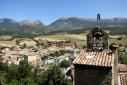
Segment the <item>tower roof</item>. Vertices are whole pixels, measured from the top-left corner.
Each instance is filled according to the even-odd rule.
[[[78,57],[74,60],[73,64],[86,65],[97,66],[108,67],[112,67],[113,66],[114,54],[110,53],[110,51],[105,50],[100,52],[92,51],[90,51],[82,50]]]

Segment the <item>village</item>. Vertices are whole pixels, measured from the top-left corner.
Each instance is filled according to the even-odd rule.
[[[48,44],[49,46],[45,48],[40,45],[40,46],[35,45],[37,44],[28,45],[24,45],[26,46],[22,48],[20,47],[16,47],[12,48],[6,47],[1,48],[0,55],[3,63],[11,64],[15,64],[18,65],[21,60],[27,59],[27,60],[30,64],[34,66],[39,65],[41,67],[45,66],[46,65],[53,64],[57,64],[61,62],[62,60],[66,60],[71,62],[72,63],[75,58],[80,51],[82,49],[76,48],[73,46],[57,46],[56,44],[52,44],[51,42]]]

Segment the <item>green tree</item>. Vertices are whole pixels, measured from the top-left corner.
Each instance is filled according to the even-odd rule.
[[[4,63],[0,62],[0,71],[6,71],[8,67],[6,63]]]
[[[20,45],[20,40],[16,40],[16,45]]]
[[[22,49],[26,48],[26,43],[25,43],[19,47]]]
[[[114,51],[119,47],[115,44],[117,43],[113,43],[109,45],[109,49],[112,51]]]
[[[60,55],[64,55],[66,52],[63,50],[59,50],[59,52],[62,54]]]
[[[60,63],[60,67],[62,68],[66,68],[70,66],[70,62],[69,61],[64,59],[64,61],[63,59]]]
[[[15,79],[16,80],[20,79],[19,78],[19,74],[17,69],[17,65],[13,64],[12,64],[10,65],[9,65],[7,70],[6,77],[8,83]]]
[[[5,72],[0,71],[0,85],[6,85],[6,83]]]
[[[123,52],[121,52],[118,57],[119,62],[123,64],[127,64],[127,54],[126,54]]]
[[[59,51],[55,51],[55,56],[58,56],[56,57],[61,56],[61,53]]]
[[[46,59],[47,57],[48,59],[48,55],[45,55],[42,57],[41,58],[42,61]]]
[[[61,71],[59,67],[60,66],[54,65],[49,68],[49,69],[38,76],[38,81],[39,85],[68,85],[67,80],[66,80],[64,75]]]
[[[76,42],[74,42],[74,47],[77,48],[78,47]]]
[[[23,59],[25,60],[21,60],[19,63],[18,68],[19,78],[21,83],[23,83],[23,85],[28,85],[29,81],[33,79],[31,77],[32,71],[31,73],[32,65],[31,67],[29,63],[28,63],[27,59]]]
[[[21,60],[19,64],[18,69],[20,79],[23,79],[29,77],[31,73],[31,69],[32,69],[30,65],[26,59],[25,60]]]
[[[49,56],[55,57],[56,56],[55,53],[50,53]]]
[[[85,45],[81,48],[85,49],[87,47]]]

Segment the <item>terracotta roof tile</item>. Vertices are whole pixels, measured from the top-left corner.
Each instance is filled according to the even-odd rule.
[[[119,73],[118,74],[120,82],[119,81],[120,85],[127,85],[127,65],[125,64],[118,64],[118,71]]]
[[[120,80],[119,85],[127,85],[127,73],[119,73],[119,78]]]
[[[74,60],[73,64],[89,65],[98,66],[112,67],[113,64],[114,54],[109,54],[109,51],[94,52],[90,51],[83,50],[83,52],[82,50],[78,57]]]
[[[127,65],[123,64],[118,64],[118,71],[119,73],[123,73],[126,72],[127,74]]]

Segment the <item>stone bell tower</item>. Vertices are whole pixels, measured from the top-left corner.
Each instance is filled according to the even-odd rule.
[[[99,25],[100,16],[98,13],[97,18],[97,26],[90,31],[87,36],[87,48],[81,51],[79,55],[80,56],[77,56],[73,63],[74,67],[74,74],[73,85],[118,85],[116,84],[115,83],[117,78],[114,77],[114,74],[115,76],[117,72],[114,71],[118,70],[115,68],[118,66],[114,66],[114,64],[117,65],[117,62],[114,62],[114,59],[116,55],[109,50],[108,47],[108,34],[102,29],[101,29]]]
[[[108,33],[107,33],[103,30],[101,29],[99,24],[101,23],[99,23],[101,19],[100,18],[100,14],[97,14],[97,26],[96,27],[92,29],[90,33],[88,33],[87,38],[87,49],[96,50],[96,51],[99,50],[97,51],[101,50],[108,49]]]
[[[104,31],[98,26],[94,28],[93,27],[93,31],[92,29],[90,33],[88,33],[87,38],[87,49],[96,50],[97,51],[98,49],[98,51],[106,49],[108,49],[108,34]]]

